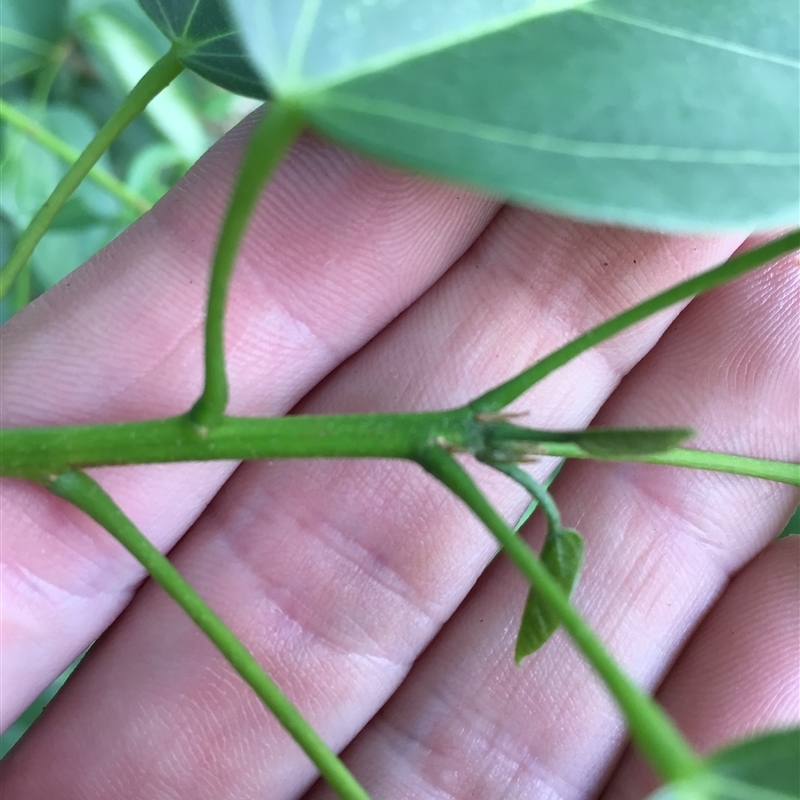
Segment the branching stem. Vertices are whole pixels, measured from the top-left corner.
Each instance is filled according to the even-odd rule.
[[[624,713],[630,729],[632,739],[663,779],[669,781],[684,779],[702,770],[703,764],[659,705],[639,689],[622,670],[588,624],[574,608],[565,594],[524,541],[515,534],[486,499],[466,472],[450,454],[438,447],[429,449],[420,459],[421,465],[463,500],[487,526],[497,539],[506,554],[545,601],[550,604],[573,641],[601,678]]]
[[[217,426],[202,432],[184,416],[136,422],[91,425],[0,429],[0,476],[42,480],[44,476],[95,466],[216,460],[245,460],[279,458],[393,458],[412,459],[436,441],[453,450],[481,454],[486,429],[496,423],[483,421],[466,407],[449,411],[408,414],[359,414],[252,418],[224,417]],[[551,432],[555,441],[548,441],[548,431],[515,428],[520,445],[531,445],[528,434],[535,433],[533,451],[539,455],[605,460],[636,461],[708,469],[800,485],[800,464],[680,448],[650,455],[592,454],[563,438],[568,435],[564,431]]]

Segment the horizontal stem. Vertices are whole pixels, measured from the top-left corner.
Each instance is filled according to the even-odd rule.
[[[270,417],[264,418],[224,417],[220,424],[203,432],[186,416],[144,421],[95,425],[0,429],[0,476],[38,479],[70,470],[96,466],[217,460],[247,460],[277,458],[415,458],[419,451],[438,441],[450,449],[481,453],[485,430],[498,424],[463,408],[445,411],[410,414],[370,414]],[[548,437],[563,439],[565,432],[514,428],[520,443],[535,443],[528,453],[568,458],[653,463],[719,471],[779,481],[796,485],[800,484],[800,465],[742,456],[679,448],[651,455],[597,455],[567,441],[548,441]]]
[[[79,508],[105,528],[142,564],[153,579],[190,617],[217,648],[243,680],[249,685],[311,760],[341,800],[369,800],[368,795],[338,757],[325,743],[293,704],[263,669],[253,655],[167,559],[136,527],[102,488],[84,472],[68,472],[46,483],[48,489]]]
[[[465,410],[419,414],[379,414],[248,418],[226,417],[214,428],[202,432],[187,416],[147,421],[99,425],[0,429],[0,476],[38,479],[70,470],[94,466],[215,460],[242,460],[275,458],[344,457],[413,458],[420,448],[443,436],[450,445],[467,449],[469,434],[475,427],[474,416]]]
[[[495,536],[506,554],[545,601],[553,608],[570,637],[601,678],[609,691],[625,714],[633,740],[663,779],[671,781],[689,777],[702,768],[702,762],[660,706],[649,696],[638,688],[619,666],[589,625],[572,605],[564,592],[522,538],[518,537],[486,499],[467,473],[450,454],[439,448],[432,448],[419,459],[421,464],[468,505]]]
[[[70,165],[74,164],[80,156],[80,152],[62,140],[15,107],[0,98],[0,118],[6,121]],[[131,189],[109,172],[96,164],[88,173],[88,177],[117,198],[137,214],[143,214],[153,206],[149,201]]]

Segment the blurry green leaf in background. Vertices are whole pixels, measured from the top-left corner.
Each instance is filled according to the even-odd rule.
[[[79,152],[118,107],[137,80],[168,48],[170,44],[134,0],[0,0],[0,97],[15,110]],[[158,200],[212,143],[258,103],[225,91],[193,74],[185,73],[152,103],[144,116],[128,127],[99,165],[150,204]],[[109,191],[87,180],[69,201],[39,245],[11,294],[0,306],[0,322],[68,274],[127,227],[137,216]],[[61,156],[32,140],[29,134],[3,120],[0,126],[0,246],[4,263],[18,236],[69,167]]]
[[[133,0],[0,0],[0,98],[30,120],[79,153],[118,106],[135,82],[168,49],[169,43]],[[134,193],[150,203],[157,201],[216,139],[259,104],[224,90],[192,74],[184,74],[166,91],[123,134],[99,164]],[[0,322],[4,321],[31,299],[53,286],[127,227],[137,216],[130,206],[92,180],[85,181],[69,201],[35,251],[15,290],[0,302]],[[5,120],[0,122],[0,263],[5,263],[19,235],[69,167],[62,156],[32,138],[29,134]],[[53,697],[75,666],[70,666],[0,738],[0,757],[4,756]]]

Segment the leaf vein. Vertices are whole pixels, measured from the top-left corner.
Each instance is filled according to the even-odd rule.
[[[709,47],[800,70],[800,61],[795,60],[772,54],[753,48],[716,38],[660,24],[653,21],[599,8],[595,5],[575,9],[580,12],[591,16],[608,19],[616,22]]]
[[[414,107],[392,101],[378,101],[341,93],[328,93],[308,99],[310,105],[337,107],[368,115],[387,118],[503,144],[522,147],[532,150],[586,158],[638,161],[662,161],[678,163],[705,163],[778,167],[796,166],[800,161],[800,153],[766,152],[755,150],[706,149],[663,145],[643,145],[570,139],[505,127]]]

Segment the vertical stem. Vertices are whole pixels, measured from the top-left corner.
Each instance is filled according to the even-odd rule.
[[[341,800],[370,800],[367,794],[336,754],[331,751],[298,710],[264,671],[251,653],[181,575],[164,555],[159,552],[128,518],[105,491],[84,472],[68,472],[59,476],[46,485],[49,490],[79,508],[105,528],[142,564],[150,575],[186,612],[270,710],[305,752]]]
[[[32,270],[29,261],[19,273],[12,287],[11,298],[11,302],[13,313],[17,313],[30,302],[31,296]]]
[[[439,448],[430,448],[420,460],[421,465],[460,497],[488,527],[498,540],[504,551],[539,594],[557,613],[564,627],[578,648],[600,676],[626,716],[632,739],[663,779],[673,781],[688,777],[702,768],[702,763],[661,707],[651,698],[640,690],[621,669],[588,624],[573,607],[566,595],[522,539],[518,538],[485,498],[467,473],[450,454]]]
[[[79,157],[64,175],[48,199],[34,217],[19,239],[8,261],[0,271],[0,298],[4,297],[43,236],[60,210],[95,164],[133,119],[137,117],[157,94],[174,80],[183,68],[173,48],[145,74]]]
[[[205,384],[202,394],[190,412],[189,417],[198,427],[209,428],[221,422],[228,400],[228,386],[224,350],[224,318],[229,285],[239,248],[251,214],[264,183],[274,171],[303,126],[304,120],[302,114],[287,102],[275,101],[259,122],[246,150],[219,237],[213,262],[209,288],[205,335]]]

